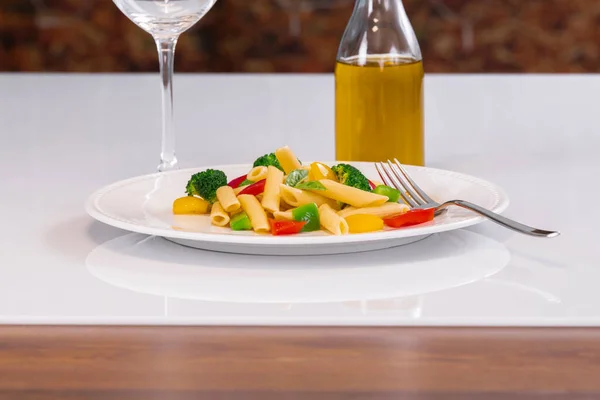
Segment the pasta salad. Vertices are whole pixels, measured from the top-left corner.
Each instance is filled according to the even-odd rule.
[[[392,228],[399,228],[426,222],[434,219],[434,210],[412,209],[401,200],[400,192],[381,183],[371,181],[358,169],[344,162],[331,167],[318,161],[304,166],[287,145],[257,159],[248,173],[229,181],[223,171],[210,169],[192,175],[185,189],[187,196],[176,199],[173,204],[173,214],[205,214],[209,216],[212,224],[221,227],[228,227],[235,231],[251,230],[262,234],[285,235],[322,230],[334,235],[341,235],[371,232]]]

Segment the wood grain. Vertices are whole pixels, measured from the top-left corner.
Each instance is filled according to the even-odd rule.
[[[325,398],[366,398],[371,399],[406,398],[508,399],[521,398],[600,398],[600,329],[522,329],[363,328],[119,327],[29,327],[0,327],[0,399],[63,399],[167,399],[230,398],[234,399]]]

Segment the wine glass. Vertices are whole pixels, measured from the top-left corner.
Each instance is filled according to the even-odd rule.
[[[113,0],[117,7],[130,19],[141,28],[152,35],[156,43],[158,51],[162,84],[162,137],[161,160],[157,170],[162,171],[177,169],[177,159],[175,155],[175,136],[173,120],[173,97],[172,84],[174,64],[174,52],[179,35],[191,27],[203,17],[211,8],[217,0]]]

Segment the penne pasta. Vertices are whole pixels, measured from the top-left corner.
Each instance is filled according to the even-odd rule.
[[[257,182],[261,180],[266,179],[267,175],[267,167],[261,166],[257,167],[253,167],[247,175],[246,179],[247,179],[253,182]]]
[[[244,211],[243,210],[241,207],[239,209],[231,213],[230,214],[230,218],[232,218],[236,215]]]
[[[325,186],[326,190],[313,191],[325,197],[348,204],[355,207],[371,207],[381,205],[388,201],[388,197],[365,191],[349,186],[327,179],[322,179],[318,181]]]
[[[349,227],[347,223],[344,218],[339,215],[327,204],[324,204],[319,207],[320,222],[322,227],[326,230],[330,232],[335,235],[345,235],[349,233]]]
[[[267,215],[265,211],[255,196],[251,195],[241,195],[237,197],[241,204],[242,209],[245,211],[249,218],[252,225],[254,231],[258,233],[266,233],[270,232],[270,226],[268,220]]]
[[[265,187],[261,204],[264,209],[270,212],[275,212],[280,210],[280,192],[281,182],[283,178],[283,172],[277,168],[273,166],[269,166],[267,169],[267,174],[266,178]]]
[[[221,206],[227,213],[231,213],[235,212],[240,209],[241,205],[237,198],[233,188],[229,186],[222,186],[216,190],[217,199]]]
[[[293,216],[291,210],[287,210],[289,211],[277,211],[273,213],[274,219],[277,220],[293,220]]]
[[[185,187],[186,197],[175,199],[172,205],[174,218],[181,214],[196,214],[207,213],[203,223],[208,224],[208,217],[214,226],[225,227],[232,231],[252,230],[258,234],[287,235],[318,231],[332,235],[388,230],[409,224],[418,224],[430,221],[436,216],[431,211],[403,214],[411,210],[410,206],[398,201],[398,193],[384,186],[372,191],[367,187],[367,180],[372,189],[374,183],[380,187],[380,182],[371,180],[358,169],[350,164],[342,163],[333,166],[317,161],[303,165],[289,147],[285,146],[258,158],[254,164],[258,167],[243,167],[249,172],[230,181],[228,186],[226,172],[210,168],[193,174]],[[252,184],[235,188],[231,187],[244,182]],[[215,201],[213,205],[203,200],[199,196]],[[242,172],[232,169],[231,174],[236,176]],[[184,225],[177,223],[179,229],[184,229]],[[311,241],[307,240],[305,246],[310,246]],[[363,190],[348,185],[360,186]]]
[[[295,155],[289,147],[285,146],[276,150],[275,154],[281,166],[284,170],[287,175],[292,171],[301,168],[302,166]]]
[[[338,212],[338,215],[343,218],[348,217],[352,215],[363,214],[373,215],[381,218],[385,218],[394,215],[406,213],[411,208],[405,204],[395,203],[386,203],[380,206],[361,208],[350,207]]]
[[[280,200],[282,200],[280,204],[280,211],[286,211],[295,208],[294,206],[287,204],[284,200],[283,202],[283,198]]]
[[[225,211],[219,202],[217,200],[212,206],[210,217],[212,225],[223,227],[229,223],[230,219],[229,215]]]
[[[283,201],[293,207],[298,207],[310,203],[315,203],[319,207],[324,204],[328,204],[332,209],[338,210],[339,206],[336,201],[325,197],[317,193],[298,189],[282,184],[281,187],[281,197]]]

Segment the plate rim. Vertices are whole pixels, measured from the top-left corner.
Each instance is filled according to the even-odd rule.
[[[105,186],[95,191],[87,197],[85,208],[88,215],[98,221],[126,231],[168,238],[172,238],[211,243],[223,243],[235,245],[275,246],[279,245],[294,246],[362,243],[405,238],[455,230],[475,225],[484,221],[484,217],[475,215],[471,218],[441,225],[408,227],[400,229],[374,232],[361,234],[337,236],[333,235],[311,236],[298,235],[288,236],[254,235],[233,235],[197,232],[189,232],[150,227],[146,225],[126,221],[102,211],[98,204],[102,197],[111,191],[130,184],[146,180],[152,180],[162,176],[196,172],[210,168],[215,169],[250,168],[251,164],[226,164],[194,167],[163,172],[156,172],[124,179]],[[501,213],[507,209],[510,203],[509,197],[504,189],[498,185],[484,179],[451,170],[421,166],[405,165],[410,169],[422,170],[426,172],[457,177],[483,187],[495,195],[496,205],[490,209],[497,213]],[[369,162],[347,162],[355,165],[370,164]],[[333,161],[339,163],[344,161]]]

